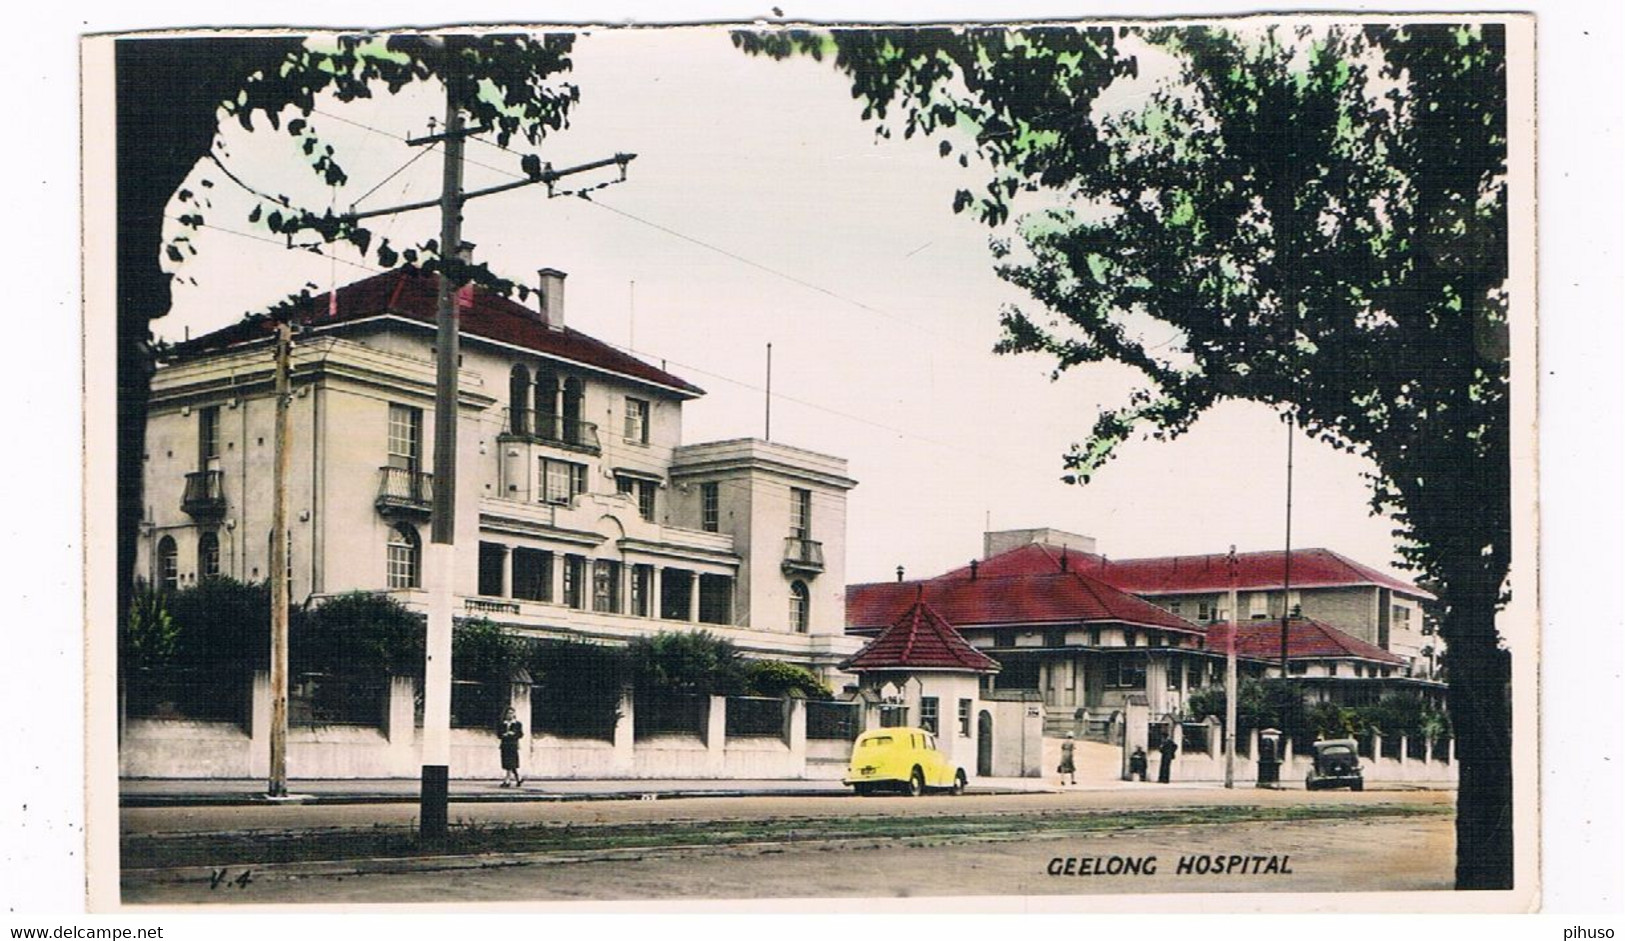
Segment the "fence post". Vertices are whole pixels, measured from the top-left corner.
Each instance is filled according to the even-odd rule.
[[[271,694],[268,670],[255,670],[251,680],[248,769],[251,777],[266,779],[269,775],[269,741],[271,718]]]
[[[707,752],[705,762],[706,771],[709,776],[721,777],[725,768],[725,755],[727,699],[723,696],[712,695],[708,697],[706,732],[704,740]]]
[[[635,699],[632,687],[623,687],[613,734],[613,750],[612,767],[615,774],[631,778],[635,769],[634,733],[635,723]]]
[[[786,739],[789,749],[789,762],[788,775],[797,778],[805,777],[807,757],[807,708],[805,700],[794,696],[789,696],[784,699],[786,720]]]
[[[415,680],[410,676],[390,675],[388,679],[388,694],[384,733],[388,744],[388,763],[393,775],[410,776],[420,765],[415,756]]]

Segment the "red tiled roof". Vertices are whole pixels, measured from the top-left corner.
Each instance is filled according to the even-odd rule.
[[[1228,555],[1218,554],[1111,560],[1092,555],[1079,566],[1101,580],[1134,594],[1149,595],[1225,591],[1229,589]],[[1293,550],[1291,580],[1292,588],[1315,588],[1371,585],[1390,589],[1417,598],[1432,599],[1433,595],[1407,582],[1354,561],[1334,551],[1320,548]],[[1237,589],[1242,590],[1280,589],[1285,577],[1285,551],[1268,551],[1237,554]]]
[[[1057,557],[1048,571],[989,575],[979,566],[977,577],[971,579],[968,568],[923,581],[850,585],[847,592],[847,629],[854,630],[873,629],[892,623],[918,595],[955,626],[1099,622],[1117,622],[1194,634],[1201,630],[1188,621],[1070,567],[1062,571]]]
[[[853,656],[841,664],[841,669],[857,672],[869,670],[955,670],[988,673],[998,671],[1000,665],[967,642],[930,604],[917,597],[897,619]]]
[[[1309,618],[1293,618],[1288,624],[1287,655],[1289,660],[1306,659],[1356,659],[1392,665],[1404,665],[1402,657],[1352,636],[1325,623]],[[1278,660],[1280,649],[1280,622],[1277,618],[1241,621],[1236,636],[1237,656],[1267,660]],[[1228,622],[1215,622],[1207,626],[1206,650],[1223,652],[1231,626]]]
[[[474,288],[472,306],[462,309],[459,317],[462,334],[490,340],[661,386],[687,397],[704,394],[700,388],[574,329],[550,330],[538,319],[539,315],[516,302],[478,287]],[[382,315],[393,315],[434,326],[438,303],[437,278],[415,268],[403,267],[337,288],[336,313],[329,315],[329,295],[325,293],[308,301],[294,319],[319,330]],[[175,346],[175,353],[183,356],[222,348],[265,337],[267,330],[261,322],[244,321]]]

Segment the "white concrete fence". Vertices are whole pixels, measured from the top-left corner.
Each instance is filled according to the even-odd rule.
[[[579,738],[535,733],[529,728],[531,686],[517,682],[512,688],[512,705],[529,733],[520,752],[522,773],[529,779],[837,779],[844,773],[853,737],[808,739],[808,701],[788,696],[780,701],[783,721],[776,734],[727,735],[728,697],[708,696],[703,713],[703,728],[690,733],[635,735],[636,701],[630,690],[623,693],[611,733],[601,738]],[[120,775],[135,778],[255,778],[268,776],[271,699],[267,675],[255,674],[245,722],[206,721],[178,718],[129,718],[120,724]],[[380,721],[375,724],[297,724],[289,730],[287,750],[288,776],[295,779],[411,778],[420,775],[422,732],[415,720],[415,683],[411,678],[391,678]],[[454,779],[501,778],[499,740],[495,730],[453,728],[450,773]],[[851,706],[858,724],[873,721],[862,707]]]
[[[1438,750],[1431,738],[1399,736],[1386,738],[1379,733],[1373,733],[1369,755],[1361,751],[1360,762],[1365,781],[1441,786],[1453,785],[1458,781],[1459,767],[1453,752],[1453,740],[1445,739]],[[1170,767],[1170,781],[1175,782],[1218,782],[1224,779],[1225,761],[1222,748],[1222,728],[1218,722],[1207,723],[1208,751],[1187,750],[1182,744]],[[1312,753],[1296,753],[1291,739],[1282,737],[1283,758],[1278,778],[1284,786],[1302,785],[1312,765]],[[1256,782],[1258,774],[1259,732],[1254,729],[1240,745],[1235,762],[1235,781],[1251,784]],[[1156,781],[1161,755],[1148,748],[1148,779]],[[1126,778],[1127,754],[1131,749],[1126,747],[1124,765]],[[1174,725],[1178,735],[1181,725]]]

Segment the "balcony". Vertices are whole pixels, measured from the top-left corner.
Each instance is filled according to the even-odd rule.
[[[223,490],[224,472],[220,470],[204,470],[187,474],[181,509],[198,521],[217,521],[225,515],[226,501]]]
[[[433,500],[433,475],[425,472],[400,467],[386,466],[380,468],[380,488],[374,505],[382,515],[407,518],[426,519],[430,516]]]
[[[782,562],[782,571],[788,575],[798,575],[815,576],[823,572],[825,568],[822,546],[820,542],[796,536],[786,537],[785,556]]]
[[[505,408],[503,412],[503,435],[597,455],[601,450],[596,424],[533,410]]]

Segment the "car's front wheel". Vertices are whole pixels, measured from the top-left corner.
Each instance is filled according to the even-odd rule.
[[[923,794],[925,789],[925,781],[923,773],[917,766],[910,776],[907,787],[909,796],[919,796]]]
[[[853,785],[856,796],[865,797],[869,796],[874,793],[872,785],[865,783],[858,783]]]
[[[963,794],[966,788],[967,784],[966,776],[964,770],[956,770],[955,777],[951,792],[955,796]]]

